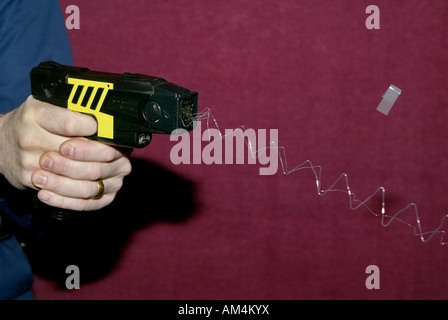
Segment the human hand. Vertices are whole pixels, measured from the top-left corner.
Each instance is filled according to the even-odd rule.
[[[80,137],[89,136],[95,134],[97,130],[97,124],[94,118],[75,112],[39,101],[30,96],[21,106],[0,118],[0,171],[13,186],[20,189],[30,188],[39,189],[38,198],[49,205],[61,208],[81,211],[86,210],[97,210],[111,203],[122,185],[123,179],[131,170],[131,165],[124,152],[106,145]],[[98,192],[98,179],[104,180],[104,193],[100,198],[92,199]]]

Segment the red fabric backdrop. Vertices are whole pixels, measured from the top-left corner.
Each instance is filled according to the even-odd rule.
[[[447,86],[448,4],[445,0],[421,1],[352,1],[348,0],[262,1],[188,1],[60,0],[62,10],[72,3],[80,8],[80,30],[69,30],[76,64],[96,70],[115,72],[134,72],[158,76],[198,92],[200,109],[210,108],[222,130],[241,126],[257,129],[278,129],[280,146],[285,147],[289,169],[306,160],[322,166],[322,185],[326,189],[344,172],[348,174],[350,187],[359,199],[365,199],[381,186],[386,187],[386,213],[391,215],[412,202],[417,204],[423,231],[432,231],[438,227],[448,210]],[[440,233],[425,243],[415,236],[412,228],[396,220],[387,227],[366,209],[350,210],[347,194],[339,192],[318,196],[313,173],[308,170],[265,176],[258,175],[259,165],[172,165],[169,152],[175,144],[166,136],[156,135],[149,147],[133,152],[134,170],[126,185],[132,190],[124,190],[117,211],[97,230],[101,235],[84,247],[88,254],[79,253],[82,289],[69,291],[59,286],[46,275],[36,274],[34,290],[37,299],[443,299],[448,295],[448,246],[440,245]],[[390,83],[404,90],[387,117],[376,109]],[[367,30],[365,7],[374,3],[380,8],[380,30]],[[365,285],[368,265],[378,265],[380,272],[380,290],[368,290]],[[376,213],[381,211],[381,198],[378,193],[368,204]],[[416,226],[415,211],[408,210],[399,217]],[[344,191],[345,182],[337,185]]]

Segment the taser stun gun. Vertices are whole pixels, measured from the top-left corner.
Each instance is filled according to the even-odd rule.
[[[193,130],[194,116],[197,112],[198,98],[198,93],[179,86],[157,77],[128,73],[120,74],[92,71],[86,68],[64,66],[51,61],[41,63],[30,71],[32,95],[38,100],[93,116],[97,119],[98,129],[95,135],[86,137],[109,145],[141,148],[146,146],[150,143],[153,133],[164,134],[172,134],[175,129]],[[62,221],[75,215],[72,211],[47,206],[38,200],[37,194],[33,194],[33,206],[37,212],[45,212],[57,220]],[[45,217],[49,215],[39,215]]]
[[[193,128],[193,116],[197,113],[198,93],[179,86],[157,77],[128,73],[120,74],[92,71],[86,68],[64,66],[51,61],[41,63],[36,67],[32,69],[30,74],[32,94],[38,100],[79,112],[90,115],[96,118],[98,125],[97,133],[89,138],[110,145],[141,148],[146,146],[151,142],[152,133],[170,134],[176,129],[184,129],[190,132]]]

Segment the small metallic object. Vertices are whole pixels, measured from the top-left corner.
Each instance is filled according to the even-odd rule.
[[[90,198],[93,199],[97,199],[101,197],[104,193],[104,186],[103,179],[102,181],[101,179],[96,181],[98,185],[98,191],[96,195]]]
[[[383,98],[376,110],[382,113],[387,116],[394,104],[398,98],[402,91],[401,89],[392,84],[391,84],[383,96]]]

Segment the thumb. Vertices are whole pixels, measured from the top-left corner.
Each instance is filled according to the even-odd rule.
[[[97,131],[97,123],[94,117],[69,110],[68,109],[56,106],[36,100],[33,100],[36,108],[36,121],[42,128],[51,133],[67,137],[81,137],[94,135]]]

